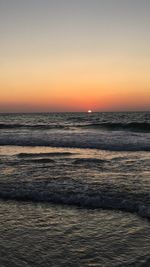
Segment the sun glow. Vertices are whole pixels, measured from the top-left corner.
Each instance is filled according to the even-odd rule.
[[[92,110],[88,110],[88,113],[92,113]]]

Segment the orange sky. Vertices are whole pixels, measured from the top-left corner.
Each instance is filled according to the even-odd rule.
[[[119,4],[119,1],[114,0],[114,6],[111,5],[111,1],[107,0],[105,4],[101,1],[78,1],[71,4],[64,0],[56,4],[49,3],[44,0],[42,7],[39,1],[35,7],[34,1],[18,5],[16,0],[13,4],[3,1],[0,11],[0,30],[2,30],[2,40],[0,54],[0,112],[65,111],[84,111],[91,109],[95,111],[136,110],[150,110],[150,54],[149,50],[150,44],[150,38],[149,29],[150,23],[149,14],[147,10],[150,4],[145,0],[140,4],[136,5],[136,13],[134,4],[127,0],[126,4]]]

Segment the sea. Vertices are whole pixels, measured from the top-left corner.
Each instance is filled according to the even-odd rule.
[[[52,113],[18,114],[0,114],[0,267],[89,267],[119,267],[123,266],[150,267],[150,112],[98,112],[84,113]]]

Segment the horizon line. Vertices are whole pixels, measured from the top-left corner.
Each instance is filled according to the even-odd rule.
[[[88,109],[87,111],[35,111],[31,112],[33,111],[29,112],[24,111],[10,112],[0,112],[0,114],[39,114],[44,113],[42,114],[55,113],[88,113]],[[150,112],[150,110],[119,110],[121,111],[117,110],[113,110],[109,111],[92,111],[92,113],[129,113],[127,112],[131,113],[146,112]]]

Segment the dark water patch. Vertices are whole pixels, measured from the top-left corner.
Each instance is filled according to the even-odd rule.
[[[23,162],[28,163],[26,162],[31,163],[38,163],[36,164],[40,163],[38,164],[43,163],[52,163],[56,162],[52,159],[46,158],[40,158],[42,159],[38,158],[40,159],[33,159],[27,160],[27,159]]]
[[[46,124],[34,124],[36,125],[32,124],[34,125],[28,124],[10,124],[0,123],[0,129],[26,129],[39,130],[54,129],[63,129],[68,128],[64,125],[60,125],[54,124],[50,125]]]
[[[150,123],[146,122],[139,122],[123,123],[109,123],[106,122],[102,123],[93,123],[80,126],[82,125],[79,126],[83,128],[88,128],[103,129],[115,131],[123,130],[142,132],[150,132]]]
[[[47,153],[20,153],[16,155],[20,158],[30,158],[45,157],[57,157],[62,156],[60,157],[66,156],[70,156],[74,154],[75,153],[67,152],[51,152]]]
[[[82,164],[95,164],[93,165],[97,164],[100,165],[98,164],[103,164],[108,162],[108,160],[106,160],[95,158],[76,158],[73,163],[78,165],[79,163],[79,165]]]

